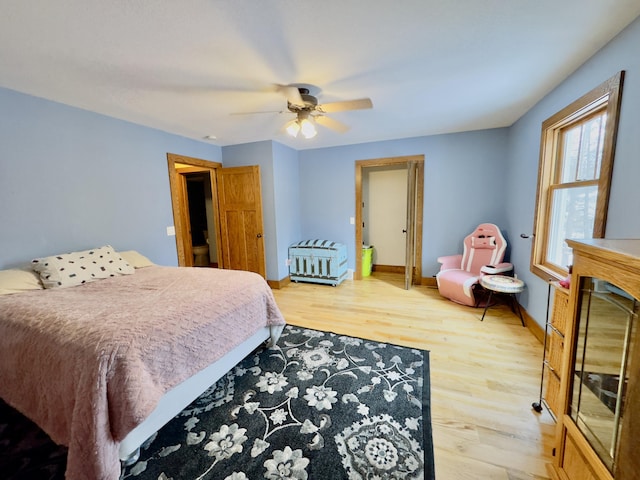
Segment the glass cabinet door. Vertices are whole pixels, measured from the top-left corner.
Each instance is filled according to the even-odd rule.
[[[613,472],[615,465],[620,428],[624,412],[625,395],[628,378],[627,368],[634,349],[633,340],[638,318],[638,300],[629,295],[611,283],[597,278],[581,277],[577,324],[575,357],[569,413],[571,417],[603,462]]]

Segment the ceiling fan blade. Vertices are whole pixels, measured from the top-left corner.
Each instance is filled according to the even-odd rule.
[[[286,85],[276,85],[276,90],[281,93],[286,97],[288,102],[293,105],[303,106],[304,102],[299,91],[298,87]]]
[[[369,109],[373,107],[371,99],[367,98],[346,101],[332,102],[316,106],[316,110],[325,113],[330,113],[344,111],[364,109]]]
[[[292,113],[288,111],[278,110],[274,110],[272,111],[260,111],[240,112],[235,112],[228,114],[231,115],[235,115],[233,116],[240,115],[245,115],[262,114],[275,113],[279,114],[286,113]]]
[[[346,125],[327,116],[318,115],[314,117],[315,121],[320,125],[340,133],[345,133],[351,128]]]

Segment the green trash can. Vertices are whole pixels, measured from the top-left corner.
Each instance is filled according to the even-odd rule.
[[[373,246],[363,245],[362,250],[362,277],[370,276],[372,272],[372,262]]]

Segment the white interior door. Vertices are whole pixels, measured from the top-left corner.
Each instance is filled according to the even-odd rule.
[[[367,169],[363,184],[363,241],[365,245],[374,245],[374,263],[379,266],[390,267],[402,267],[405,263],[405,236],[404,231],[406,226],[407,170],[405,166],[379,167]]]

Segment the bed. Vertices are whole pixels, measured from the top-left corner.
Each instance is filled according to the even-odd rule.
[[[107,267],[108,274],[76,284],[45,288],[25,288],[0,297],[0,397],[36,423],[57,443],[68,446],[66,479],[119,479],[121,461],[129,459],[144,441],[261,343],[276,341],[285,322],[263,277],[249,272],[199,268],[165,267],[150,265],[135,269],[113,252],[126,266]],[[65,267],[53,266],[68,275],[70,265],[76,270],[78,261],[64,257]],[[47,277],[39,272],[41,283],[61,283],[55,275]],[[47,257],[47,261],[57,262],[56,257]]]

